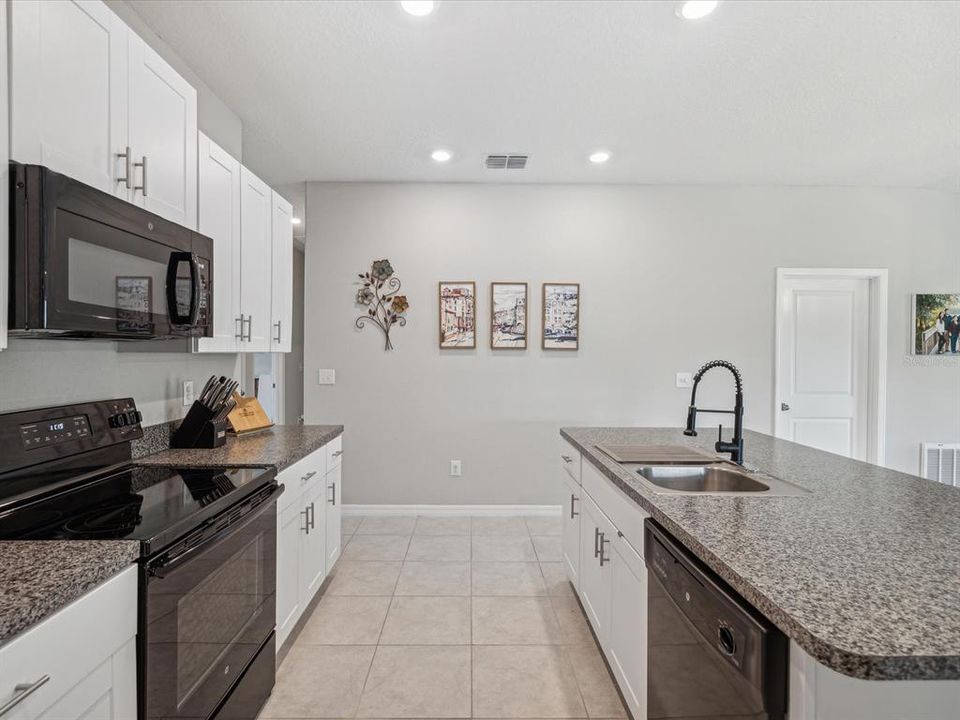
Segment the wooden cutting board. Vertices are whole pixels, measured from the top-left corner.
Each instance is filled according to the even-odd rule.
[[[705,462],[714,462],[721,458],[716,455],[694,447],[663,445],[596,445],[595,447],[618,462],[653,464],[701,464]]]

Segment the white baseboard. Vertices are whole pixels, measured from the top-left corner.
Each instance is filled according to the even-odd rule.
[[[374,515],[378,516],[397,515],[467,516],[551,516],[560,514],[562,508],[558,505],[400,505],[373,505],[345,504],[341,506],[343,515]]]

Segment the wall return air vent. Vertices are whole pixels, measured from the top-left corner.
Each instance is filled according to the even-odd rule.
[[[497,170],[521,170],[525,169],[528,161],[528,155],[522,154],[488,154],[485,159],[485,165],[486,169]]]
[[[960,444],[921,443],[921,476],[927,479],[946,484],[960,487]]]

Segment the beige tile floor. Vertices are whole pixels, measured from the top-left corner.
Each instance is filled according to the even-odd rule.
[[[549,517],[347,517],[343,518],[344,550],[321,598],[279,668],[273,694],[260,716],[261,720],[324,718],[627,718],[627,714],[560,563],[560,519]]]

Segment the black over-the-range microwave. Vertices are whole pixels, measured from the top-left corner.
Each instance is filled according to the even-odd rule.
[[[212,335],[213,240],[116,197],[41,166],[10,162],[10,284],[9,323],[11,336],[34,337],[144,339]]]

